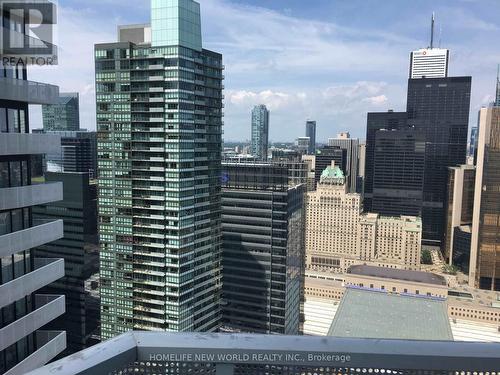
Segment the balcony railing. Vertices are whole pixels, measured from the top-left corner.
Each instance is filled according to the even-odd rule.
[[[311,374],[323,375],[330,374],[353,374],[372,373],[395,374],[441,374],[470,373],[497,374],[500,368],[500,344],[438,341],[392,340],[270,335],[175,333],[141,332],[129,332],[29,373],[33,375],[109,374],[141,373],[152,374],[199,374],[203,373],[221,375],[278,374],[282,375]]]
[[[59,95],[59,87],[54,85],[25,80],[22,80],[3,77],[5,78],[0,78],[0,99],[24,102],[31,104],[55,104]]]

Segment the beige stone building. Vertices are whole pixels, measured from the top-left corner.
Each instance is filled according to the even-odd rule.
[[[383,217],[373,213],[363,214],[360,195],[355,193],[348,193],[342,171],[338,167],[330,166],[323,172],[316,191],[308,193],[306,199],[306,267],[310,270],[322,270],[340,273],[345,273],[351,265],[367,264],[391,268],[412,269],[420,269],[421,238],[422,226],[419,218],[406,216],[398,217]]]

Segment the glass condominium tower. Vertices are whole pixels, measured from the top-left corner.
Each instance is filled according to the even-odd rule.
[[[200,4],[190,0],[151,0],[151,25],[136,25],[119,27],[119,42],[95,45],[98,148],[101,308],[102,340],[130,330],[181,331],[215,331],[220,325],[221,188],[220,184],[222,116],[222,55],[201,48]]]
[[[251,149],[252,155],[256,157],[259,160],[267,160],[268,156],[268,146],[269,124],[269,111],[265,105],[258,105],[253,108],[251,118]]]

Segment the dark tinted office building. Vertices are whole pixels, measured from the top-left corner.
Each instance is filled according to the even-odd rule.
[[[316,121],[310,121],[310,120],[306,122],[306,137],[309,137],[309,143],[308,154],[309,154],[313,155],[315,153],[316,149]]]
[[[422,190],[424,178],[425,146],[425,136],[419,131],[412,128],[397,130],[378,130],[375,134],[375,150],[373,158],[373,194],[371,211],[388,216],[397,216],[401,215],[420,216],[422,204]]]
[[[289,186],[289,175],[286,167],[270,164],[255,164],[223,163],[222,190],[223,281],[223,298],[222,305],[224,330],[261,333],[298,334],[300,330],[301,295],[304,271],[304,217],[303,198],[306,185]]]
[[[63,327],[67,334],[67,349],[64,354],[68,355],[86,348],[88,340],[97,329],[96,311],[89,311],[89,306],[86,305],[85,280],[98,271],[97,210],[97,187],[95,182],[90,181],[88,173],[58,173],[46,172],[45,181],[49,183],[63,182],[63,200],[56,202],[44,204],[33,208],[34,219],[41,221],[46,221],[62,218],[64,222],[64,237],[54,242],[35,248],[35,256],[46,258],[63,258],[65,262],[65,277],[54,282],[43,289],[46,294],[58,294],[66,296],[66,313],[52,322],[46,329],[51,329],[55,327]]]
[[[368,113],[367,118],[366,146],[365,165],[364,201],[364,207],[365,211],[372,211],[373,187],[374,170],[375,150],[375,143],[377,131],[382,129],[391,130],[406,128],[407,126],[407,116],[406,112],[395,112],[391,110],[387,112],[374,112]]]
[[[346,175],[347,163],[347,150],[343,149],[338,146],[325,146],[318,150],[317,151],[315,157],[315,184],[319,183],[322,172],[334,161],[336,166],[342,169],[342,170]]]
[[[408,124],[424,133],[426,141],[425,160],[425,175],[423,193],[422,219],[423,223],[423,241],[430,244],[440,244],[443,238],[444,230],[444,203],[446,199],[446,190],[448,174],[447,167],[465,164],[466,159],[471,86],[471,77],[447,77],[445,78],[431,78],[409,79],[407,104]]]

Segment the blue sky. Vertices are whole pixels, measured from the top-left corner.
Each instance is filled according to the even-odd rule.
[[[451,50],[450,75],[471,75],[473,79],[471,111],[471,124],[475,123],[477,110],[493,99],[497,63],[500,63],[500,0],[296,0],[201,0],[204,47],[223,53],[225,66],[225,140],[248,140],[250,133],[250,112],[253,105],[263,103],[271,109],[270,139],[274,141],[289,141],[304,135],[306,119],[315,119],[318,124],[318,142],[345,130],[357,137],[364,138],[367,111],[404,110],[410,51],[429,45],[431,12],[436,12],[436,42]],[[93,44],[115,41],[117,24],[149,22],[149,0],[59,0],[58,38],[60,65],[53,69],[33,69],[29,79],[59,84],[62,91],[79,91],[81,95],[81,127],[95,129]],[[32,128],[40,125],[40,110],[35,108],[32,112]]]

